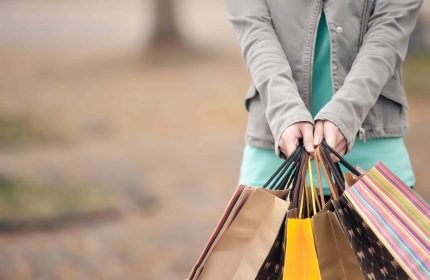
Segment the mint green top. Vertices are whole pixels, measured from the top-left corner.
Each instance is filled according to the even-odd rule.
[[[370,139],[365,142],[356,139],[353,149],[345,156],[346,160],[352,164],[359,166],[366,170],[370,169],[376,162],[381,161],[403,181],[407,185],[412,186],[415,184],[415,180],[410,161],[409,156],[402,137],[393,137],[389,138],[382,138]],[[324,105],[329,102],[333,94],[333,89],[331,73],[331,52],[330,35],[324,13],[321,17],[317,32],[315,47],[312,82],[311,112],[314,117]],[[244,150],[239,183],[254,186],[262,186],[274,172],[283,161],[277,157],[273,149],[267,148],[263,148],[247,145]],[[327,185],[323,177],[323,183],[325,195],[329,193]],[[313,164],[313,178],[317,178],[315,167]]]

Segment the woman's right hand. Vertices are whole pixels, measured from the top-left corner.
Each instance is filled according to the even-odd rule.
[[[314,128],[312,124],[308,122],[298,122],[291,125],[282,132],[279,147],[282,153],[287,157],[292,154],[299,144],[299,140],[303,138],[303,143],[305,148],[308,153],[312,154],[314,151],[314,139],[313,141]]]

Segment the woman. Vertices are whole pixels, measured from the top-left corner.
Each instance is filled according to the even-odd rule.
[[[237,33],[243,58],[252,79],[245,101],[249,114],[240,180],[241,184],[261,187],[281,162],[281,158],[290,155],[297,147],[299,139],[303,139],[306,150],[310,153],[324,139],[350,162],[367,169],[381,160],[408,185],[413,186],[415,180],[408,154],[404,144],[403,137],[407,129],[407,102],[403,87],[401,67],[407,53],[409,38],[415,26],[422,0],[227,0],[228,15]]]

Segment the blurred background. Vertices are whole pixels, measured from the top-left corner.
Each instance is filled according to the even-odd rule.
[[[224,1],[203,0],[0,0],[0,279],[184,279],[188,274],[236,186],[243,144],[246,115],[242,100],[250,79],[242,64],[234,33],[224,11]],[[425,2],[417,29],[413,36],[408,59],[404,66],[405,82],[410,102],[410,131],[406,138],[417,177],[417,190],[429,201],[430,194],[427,180],[430,132],[427,121],[430,117],[430,3]]]

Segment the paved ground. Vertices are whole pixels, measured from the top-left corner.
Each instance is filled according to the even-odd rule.
[[[238,60],[212,58],[179,64],[143,66],[133,62],[121,64],[108,61],[91,77],[77,65],[64,69],[56,63],[55,70],[46,64],[44,79],[32,81],[32,75],[22,75],[17,83],[8,83],[17,72],[4,77],[1,84],[7,88],[2,93],[8,111],[25,112],[42,121],[58,120],[59,127],[71,140],[65,144],[28,146],[24,149],[3,150],[0,158],[0,168],[3,173],[34,179],[54,178],[58,179],[101,183],[130,193],[129,207],[125,207],[124,219],[115,223],[50,232],[0,236],[0,278],[13,279],[86,279],[92,277],[107,279],[119,279],[119,274],[130,279],[170,279],[181,279],[188,270],[236,184],[245,119],[241,98],[247,79]],[[149,196],[152,202],[149,210],[140,211],[133,208],[140,196],[143,205]]]

